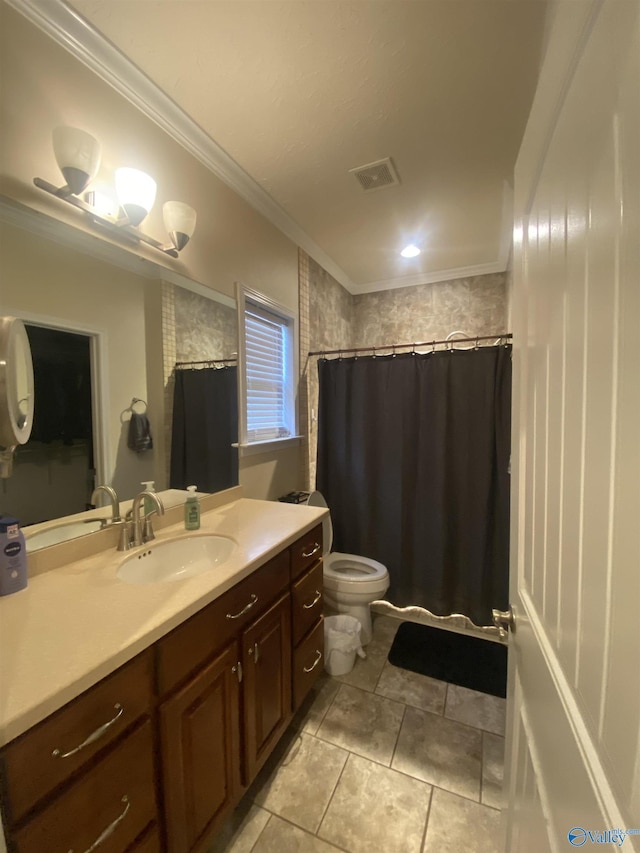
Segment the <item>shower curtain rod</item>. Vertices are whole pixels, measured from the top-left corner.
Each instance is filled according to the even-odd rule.
[[[391,350],[394,352],[398,349],[410,348],[414,350],[417,347],[429,346],[434,348],[438,345],[447,345],[450,349],[454,349],[454,345],[467,342],[476,344],[481,341],[492,340],[498,343],[504,340],[508,340],[512,338],[512,333],[504,333],[491,335],[464,337],[453,339],[436,340],[424,342],[419,342],[396,344],[381,346],[373,346],[354,348],[346,348],[330,350],[314,351],[309,351],[308,356],[343,355],[347,353],[352,353],[365,352],[375,354],[381,350]]]
[[[175,368],[180,368],[191,367],[201,365],[210,365],[219,364],[236,363],[237,358],[235,357],[224,359],[209,359],[197,361],[180,361],[175,363]]]

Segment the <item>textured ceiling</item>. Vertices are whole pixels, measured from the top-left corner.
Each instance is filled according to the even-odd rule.
[[[517,153],[530,107],[540,60],[546,4],[540,0],[298,0],[125,0],[72,0],[71,5],[119,48],[217,142],[287,213],[343,273],[343,281],[355,292],[448,276],[448,271],[498,269],[505,260],[505,238],[510,226],[504,211]],[[401,185],[365,193],[349,169],[391,156],[401,179]],[[399,249],[408,241],[421,243],[424,253],[410,262],[399,257]]]

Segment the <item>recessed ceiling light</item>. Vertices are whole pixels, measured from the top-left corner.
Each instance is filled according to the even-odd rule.
[[[413,258],[418,256],[421,252],[420,248],[419,248],[413,244],[410,244],[402,249],[400,253],[402,257],[407,258]]]

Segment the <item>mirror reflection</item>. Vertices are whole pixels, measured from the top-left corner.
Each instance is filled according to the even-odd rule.
[[[33,387],[33,369],[31,351],[24,325],[19,318],[8,316],[0,316],[0,477],[5,478],[11,476],[14,449],[19,445],[27,442],[31,433],[34,400]]]
[[[211,466],[193,464],[180,474],[171,445],[177,361],[181,376],[210,373],[232,375],[238,346],[235,301],[230,297],[156,268],[151,263],[127,256],[116,263],[5,222],[1,222],[4,276],[0,313],[17,316],[24,320],[34,356],[35,398],[34,428],[31,440],[16,452],[12,477],[0,481],[0,510],[18,517],[29,541],[29,526],[67,518],[89,510],[95,485],[107,483],[115,488],[121,501],[132,499],[150,480],[158,491],[195,484],[200,492],[227,488],[238,483],[237,457],[227,441],[237,417],[235,378],[204,412],[192,400],[180,416],[208,444],[213,423],[223,421],[222,438],[226,448],[210,447]],[[128,447],[132,399],[144,400],[153,439],[152,448],[138,452]],[[65,524],[65,538],[72,538],[97,528],[81,520]]]

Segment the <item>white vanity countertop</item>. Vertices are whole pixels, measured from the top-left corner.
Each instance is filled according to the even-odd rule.
[[[181,523],[162,529],[156,536],[157,541],[181,536],[211,533],[228,536],[238,544],[228,561],[198,576],[181,580],[138,585],[122,582],[115,576],[120,562],[135,551],[118,552],[113,548],[33,577],[25,590],[0,599],[0,747],[27,730],[128,661],[241,580],[318,523],[328,511],[319,508],[243,498],[202,514],[200,531],[188,534]]]

